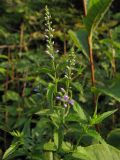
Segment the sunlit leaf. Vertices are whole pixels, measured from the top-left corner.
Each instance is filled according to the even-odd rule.
[[[75,158],[77,158],[81,160],[104,160],[102,159],[107,160],[119,160],[120,158],[120,151],[113,147],[109,145],[105,144],[94,144],[96,145],[92,145],[88,147],[78,147],[77,150],[71,155]]]
[[[18,101],[20,98],[19,94],[16,92],[9,90],[4,94],[6,95],[3,95],[3,100],[6,101],[12,100],[13,101]]]

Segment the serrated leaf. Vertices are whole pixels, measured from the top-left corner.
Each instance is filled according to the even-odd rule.
[[[76,148],[78,149],[74,151],[72,155],[72,157],[77,158],[80,160],[90,160],[90,155],[89,155],[84,147],[80,147],[80,146]]]
[[[18,148],[20,144],[21,143],[17,142],[13,144],[12,144],[5,152],[2,159],[4,160],[8,158],[9,156],[10,158],[10,155],[14,153]]]
[[[119,160],[120,158],[120,151],[117,149],[109,145],[105,144],[94,144],[96,145],[92,145],[87,147],[78,147],[76,151],[73,151],[75,152],[71,155],[75,158],[78,158],[80,160]]]
[[[115,148],[111,146],[106,144],[107,145],[103,144],[98,144],[96,145],[92,145],[88,147],[86,147],[86,150],[89,155],[90,153],[90,160],[104,160],[102,159],[107,160],[119,160],[120,158],[120,151]]]

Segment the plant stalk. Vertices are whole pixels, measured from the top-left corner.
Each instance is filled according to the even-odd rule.
[[[95,70],[93,57],[92,42],[92,34],[91,32],[88,36],[88,40],[89,52],[89,58],[91,71],[91,75],[92,87],[95,87]],[[84,16],[87,16],[87,1],[85,0],[83,0],[84,10]],[[94,93],[93,95],[93,103],[95,110],[96,110],[96,97]],[[98,111],[94,111],[96,112]]]
[[[89,57],[91,69],[91,74],[92,86],[95,86],[95,81],[94,68],[94,63],[93,56],[92,43],[92,34],[89,34],[88,37],[89,53]],[[84,12],[84,16],[87,16],[87,4],[86,0],[83,0]]]
[[[92,37],[91,33],[88,37],[89,53],[89,56],[91,69],[91,75],[92,85],[94,88],[95,84],[95,76],[94,71],[95,73],[94,64],[93,56],[92,43]]]
[[[87,7],[86,0],[83,0],[84,13],[85,16],[87,16]]]

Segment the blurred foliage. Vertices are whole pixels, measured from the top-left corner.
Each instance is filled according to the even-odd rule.
[[[82,0],[1,0],[0,9],[0,85],[0,145],[0,155],[3,159],[18,160],[22,159],[39,160],[53,160],[72,159],[89,160],[103,159],[99,151],[101,150],[107,158],[113,160],[116,156],[119,160],[120,154],[119,150],[120,146],[117,142],[120,137],[120,113],[115,110],[119,111],[120,93],[120,47],[119,43],[120,39],[120,14],[118,10],[116,13],[116,5],[120,3],[114,0],[107,14],[103,18],[97,27],[96,18],[91,16],[96,16],[99,12],[98,21],[103,11],[96,9],[94,13],[86,18],[83,17],[84,12]],[[59,50],[55,63],[56,71],[52,67],[52,62],[49,57],[45,52],[46,48],[45,31],[45,6],[48,5],[52,18],[52,25],[55,30],[53,36],[55,50]],[[63,117],[66,111],[56,99],[56,97],[62,86],[74,100],[78,102],[74,106],[70,108],[68,116]],[[89,59],[89,46],[86,42],[88,37],[88,31],[91,31],[91,27],[94,31],[93,38],[93,48],[95,68],[96,86],[91,88],[91,78]],[[93,115],[94,110],[92,98],[95,93],[98,97],[98,115]],[[102,135],[107,142],[117,148],[116,149],[106,144],[100,134]],[[75,65],[70,66],[70,62],[75,58]],[[74,48],[75,57],[71,54],[71,48]],[[113,113],[113,115],[104,122],[102,121]],[[71,76],[69,81],[64,75]],[[53,77],[55,72],[57,72],[57,78]],[[96,159],[94,152],[99,156]],[[58,85],[57,92],[56,89],[56,83]],[[92,24],[89,27],[88,21]],[[109,151],[113,153],[112,157]],[[72,152],[74,148],[76,152]],[[50,107],[55,104],[53,108]],[[100,124],[96,126],[99,122]]]

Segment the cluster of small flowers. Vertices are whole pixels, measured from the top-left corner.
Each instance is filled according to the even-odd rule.
[[[65,88],[61,88],[61,90],[60,95],[62,96],[57,96],[56,99],[62,102],[63,102],[65,108],[68,107],[68,103],[69,104],[73,106],[74,104],[74,100],[69,97],[64,89]]]
[[[45,22],[46,29],[45,30],[46,34],[45,32],[45,36],[47,43],[47,48],[46,52],[53,60],[54,58],[54,52],[55,54],[54,48],[54,44],[53,37],[54,29],[52,27],[51,15],[50,15],[48,7],[46,5],[45,10],[45,18],[46,24]],[[58,52],[58,51],[59,50],[55,51]]]
[[[72,73],[73,75],[72,71],[74,64],[75,66],[75,62],[76,56],[75,55],[74,48],[72,48],[69,55],[67,62],[67,65],[66,70],[67,68],[66,72],[65,77],[69,79],[71,79]],[[70,74],[70,75],[69,76],[69,74]]]
[[[69,62],[70,64],[68,65],[73,66],[75,65],[75,60],[76,58],[74,48],[71,48],[71,51],[69,57]]]

